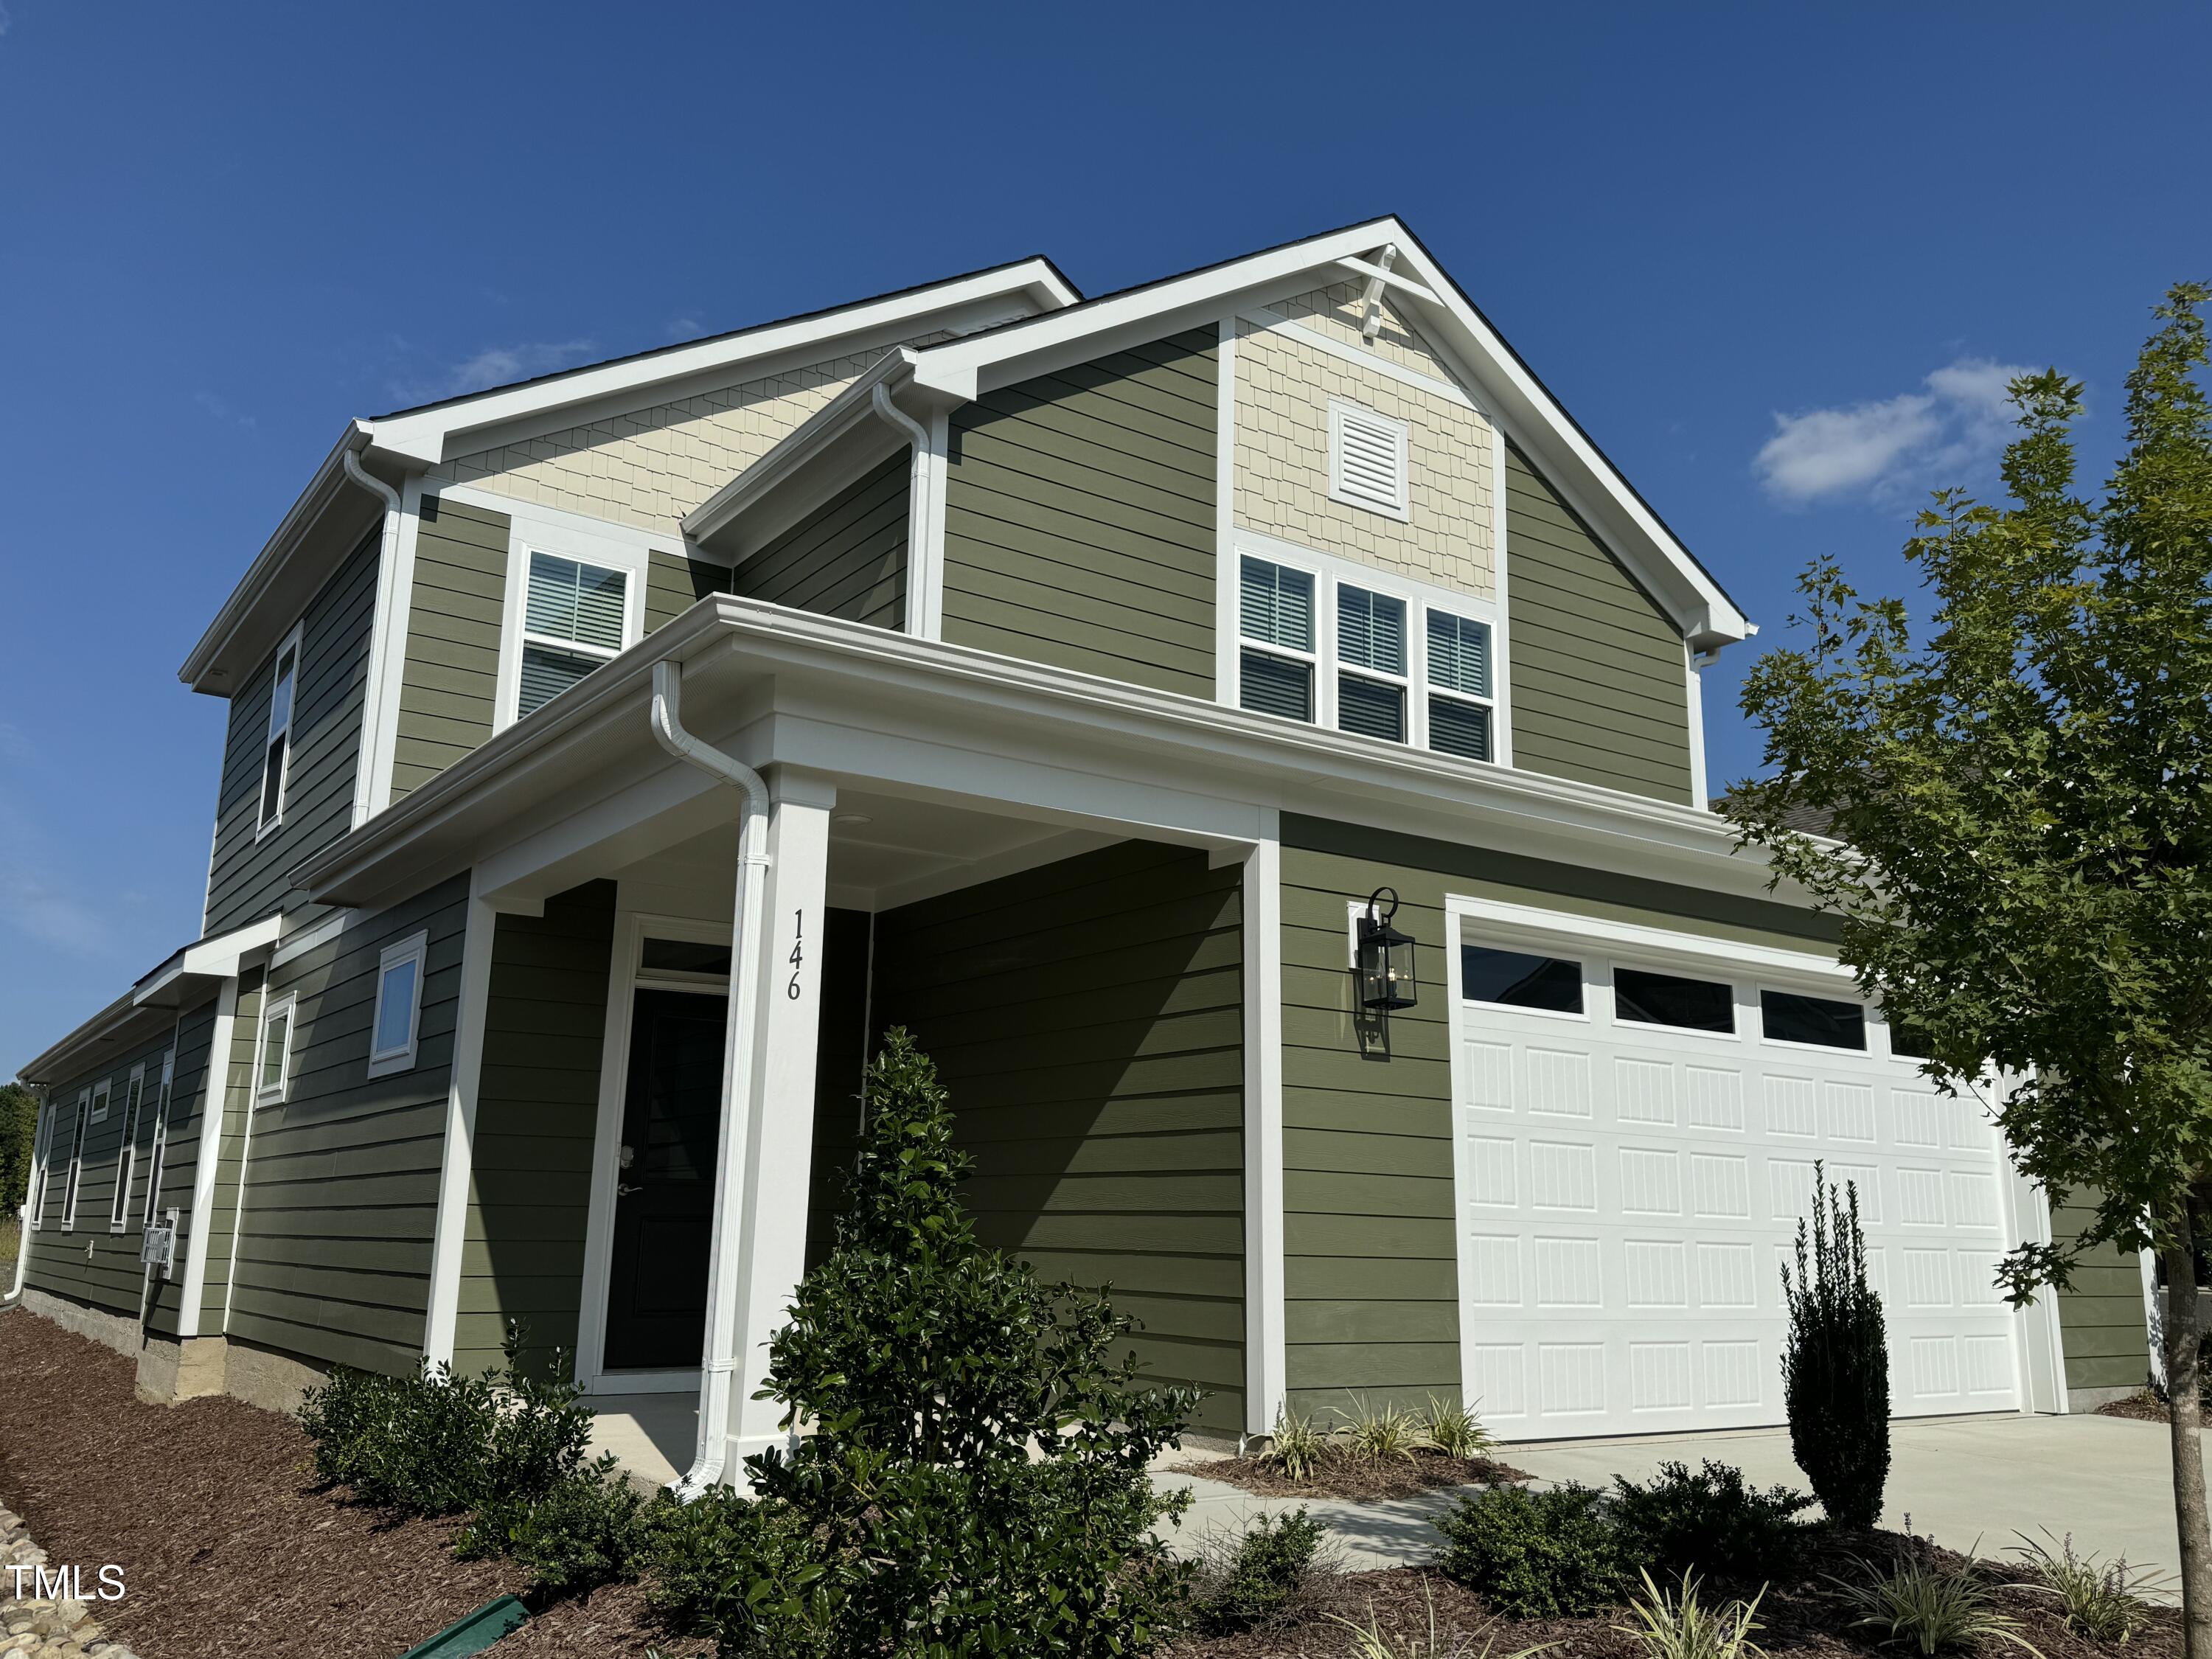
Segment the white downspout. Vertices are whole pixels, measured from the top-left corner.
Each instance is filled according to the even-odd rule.
[[[397,559],[402,509],[400,493],[362,467],[356,452],[349,447],[342,453],[342,464],[348,478],[381,499],[385,505],[380,536],[377,587],[377,612],[372,623],[374,641],[380,649],[386,673],[397,672],[389,658],[397,637],[395,619],[389,614],[397,583]],[[374,682],[365,688],[361,752],[351,821],[356,829],[368,818],[375,757],[379,750],[377,724],[383,697],[381,685]]]
[[[724,1249],[726,1234],[739,1224],[754,1084],[754,1053],[763,982],[760,968],[769,802],[766,784],[757,773],[689,732],[681,723],[682,665],[672,659],[653,664],[651,721],[654,737],[668,752],[744,792],[739,839],[735,951],[729,996],[726,1060],[726,1099],[721,1111],[695,1462],[673,1489],[687,1499],[724,1480],[729,1415],[738,1353],[738,1251]]]
[[[45,1143],[50,1133],[44,1087],[38,1091],[37,1113],[34,1120],[33,1157],[25,1201],[19,1208],[19,1249],[11,1290],[0,1301],[0,1310],[11,1306],[21,1297],[26,1280],[32,1233],[32,1203],[34,1197],[43,1203],[41,1173],[47,1157]]]
[[[912,447],[907,546],[907,631],[911,638],[929,638],[932,630],[926,625],[928,595],[936,579],[934,571],[924,568],[929,555],[931,440],[928,430],[895,404],[885,385],[879,381],[872,390],[872,404],[876,414],[906,434]]]

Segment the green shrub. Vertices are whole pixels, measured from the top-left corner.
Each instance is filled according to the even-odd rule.
[[[1292,1512],[1254,1517],[1236,1533],[1217,1534],[1200,1541],[1200,1567],[1195,1587],[1198,1631],[1207,1636],[1233,1635],[1273,1622],[1287,1613],[1316,1572],[1316,1554],[1327,1534],[1303,1506]]]
[[[529,1498],[513,1496],[491,1500],[462,1528],[454,1543],[461,1559],[504,1555],[526,1569],[531,1590],[547,1595],[574,1594],[631,1577],[645,1542],[644,1501],[608,1455],[556,1481],[550,1489]]]
[[[1850,1528],[1871,1528],[1879,1518],[1890,1460],[1888,1370],[1881,1299],[1868,1282],[1856,1186],[1847,1182],[1848,1205],[1827,1184],[1817,1163],[1809,1249],[1806,1221],[1798,1223],[1794,1280],[1787,1264],[1781,1270],[1790,1324],[1783,1359],[1785,1407],[1794,1455],[1832,1522]]]
[[[814,1543],[787,1506],[757,1502],[729,1486],[712,1488],[688,1504],[658,1498],[647,1512],[647,1605],[657,1618],[674,1630],[714,1638],[727,1659],[759,1655],[799,1659],[833,1653],[830,1611],[820,1598],[827,1572]]]
[[[1179,1516],[1188,1500],[1156,1496],[1146,1471],[1155,1455],[1178,1443],[1196,1395],[1140,1388],[1127,1340],[1133,1322],[1115,1315],[1106,1295],[1039,1283],[1031,1267],[980,1243],[956,1191],[969,1165],[952,1147],[953,1118],[933,1066],[903,1030],[891,1031],[869,1071],[866,1097],[872,1115],[832,1253],[802,1281],[788,1323],[772,1343],[768,1393],[816,1429],[788,1456],[778,1450],[749,1460],[758,1491],[810,1544],[819,1578],[783,1587],[787,1603],[803,1600],[842,1654],[1003,1652],[1037,1656],[1143,1653],[1183,1618],[1193,1569],[1152,1535],[1156,1522]]]
[[[1570,1483],[1549,1491],[1530,1492],[1516,1486],[1497,1486],[1463,1497],[1436,1523],[1447,1542],[1440,1564],[1445,1574],[1481,1595],[1502,1614],[1520,1619],[1588,1615],[1619,1601],[1624,1566],[1613,1528],[1602,1510],[1603,1495],[1589,1487]]]
[[[489,1378],[452,1376],[447,1367],[426,1364],[412,1376],[393,1377],[339,1368],[325,1385],[308,1391],[298,1417],[313,1445],[313,1470],[320,1480],[348,1486],[364,1503],[410,1515],[433,1516],[460,1514],[476,1507],[483,1497],[486,1458],[498,1415],[495,1389]]]
[[[1639,1486],[1616,1476],[1613,1513],[1623,1557],[1674,1579],[1697,1570],[1713,1578],[1744,1583],[1784,1577],[1802,1562],[1806,1527],[1796,1518],[1814,1500],[1780,1485],[1764,1492],[1747,1486],[1740,1469],[1708,1460],[1694,1476],[1682,1462],[1664,1462],[1650,1483]]]

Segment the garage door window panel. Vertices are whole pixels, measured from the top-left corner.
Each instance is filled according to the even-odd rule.
[[[1735,1030],[1734,988],[1727,983],[1619,965],[1614,970],[1614,1012],[1616,1019],[1638,1024],[1732,1036]]]
[[[1760,993],[1762,1030],[1766,1041],[1863,1053],[1867,1048],[1865,1013],[1863,1005],[1764,988]]]
[[[1585,1016],[1583,964],[1582,961],[1469,944],[1462,950],[1462,995],[1468,1000],[1528,1011]]]

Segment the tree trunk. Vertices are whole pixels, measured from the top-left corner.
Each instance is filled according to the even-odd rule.
[[[2171,1223],[2172,1239],[2160,1253],[2166,1279],[2164,1327],[2166,1379],[2170,1402],[2170,1438],[2187,1659],[2212,1659],[2212,1538],[2208,1537],[2207,1484],[2201,1443],[2202,1412],[2199,1389],[2200,1324],[2191,1219],[2185,1207],[2178,1210]]]

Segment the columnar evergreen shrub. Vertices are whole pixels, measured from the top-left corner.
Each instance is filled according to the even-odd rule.
[[[1143,1653],[1182,1619],[1192,1571],[1151,1534],[1183,1504],[1156,1496],[1146,1472],[1155,1454],[1178,1443],[1196,1395],[1140,1387],[1126,1340],[1132,1327],[1103,1294],[1042,1284],[1030,1267],[980,1243],[957,1190],[970,1165],[953,1147],[953,1117],[933,1065],[903,1030],[892,1030],[867,1074],[869,1127],[831,1253],[802,1283],[787,1325],[772,1344],[768,1394],[815,1428],[789,1455],[772,1451],[750,1462],[775,1540],[803,1539],[808,1577],[760,1578],[754,1604],[787,1620],[799,1609],[840,1656],[993,1653],[1081,1656]]]
[[[1816,1164],[1813,1216],[1798,1223],[1794,1278],[1787,1263],[1781,1268],[1790,1327],[1783,1358],[1785,1404],[1794,1455],[1832,1522],[1851,1528],[1870,1528],[1878,1520],[1890,1462],[1888,1366],[1884,1317],[1880,1297],[1869,1284],[1855,1182],[1846,1184],[1847,1200],[1826,1182],[1824,1169]]]

